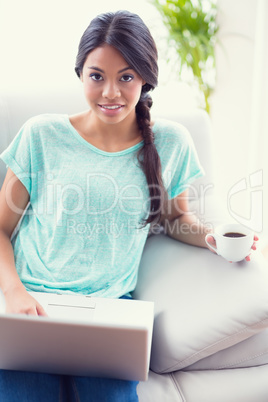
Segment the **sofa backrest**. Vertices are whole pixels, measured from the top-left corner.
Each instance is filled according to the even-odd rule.
[[[69,93],[60,91],[56,93],[36,93],[32,92],[23,94],[10,93],[0,95],[0,153],[5,149],[15,136],[20,128],[29,118],[42,113],[60,113],[73,114],[87,109],[87,105],[83,95],[80,91]],[[210,119],[206,112],[200,109],[196,109],[186,112],[179,112],[175,115],[164,115],[159,117],[170,119],[178,122],[184,125],[189,130],[194,142],[202,165],[207,175],[195,183],[195,186],[203,186],[209,183],[213,183],[212,142],[212,132]],[[0,160],[0,188],[6,174],[6,168],[2,160]]]

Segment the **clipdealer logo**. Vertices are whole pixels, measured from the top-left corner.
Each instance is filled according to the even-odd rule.
[[[245,177],[239,181],[232,186],[228,193],[227,198],[228,210],[231,216],[238,222],[256,232],[261,232],[263,228],[263,170],[259,170],[250,175],[247,181]],[[233,196],[234,196],[241,192],[245,192],[246,191],[250,191],[250,211],[249,218],[241,215],[233,210],[231,202]]]

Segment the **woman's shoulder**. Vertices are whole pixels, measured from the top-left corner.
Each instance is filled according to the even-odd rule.
[[[23,126],[23,128],[34,131],[37,127],[37,129],[44,128],[51,128],[51,126],[54,126],[60,124],[64,124],[67,115],[61,114],[45,113],[47,114],[42,114],[34,116],[28,119]]]
[[[189,132],[185,126],[178,122],[162,118],[158,118],[154,120],[154,125],[153,123],[152,129],[155,135],[155,139],[157,142],[157,140],[161,141],[162,140],[166,141],[166,140],[179,142],[181,143],[190,141],[191,137]]]

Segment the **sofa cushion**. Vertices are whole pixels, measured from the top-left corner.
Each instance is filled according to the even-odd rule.
[[[228,369],[241,368],[254,367],[264,365],[268,365],[268,329],[266,329],[261,332],[245,340],[226,349],[220,351],[212,355],[200,360],[184,369],[185,371],[208,370],[215,370]]]
[[[268,365],[254,367],[246,369],[212,370],[207,370],[187,372],[181,371],[172,374],[173,380],[180,391],[183,402],[267,402],[268,398]]]
[[[134,298],[155,301],[155,316],[151,360],[151,369],[158,373],[166,373],[182,369],[204,358],[238,343],[260,332],[268,326],[268,273],[267,264],[262,255],[255,252],[251,262],[230,263],[208,250],[184,244],[162,234],[150,237],[147,241],[141,261],[138,281]]]
[[[162,374],[160,375],[155,373],[150,370],[148,380],[139,382],[137,387],[137,391],[139,402],[185,402],[185,400],[181,393],[176,381],[174,381],[172,374]]]

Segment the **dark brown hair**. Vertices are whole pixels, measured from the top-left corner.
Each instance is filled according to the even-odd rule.
[[[142,88],[140,99],[136,106],[136,113],[138,126],[144,139],[144,145],[138,153],[138,159],[147,181],[150,197],[150,212],[148,218],[144,221],[144,225],[153,222],[159,221],[161,214],[163,204],[166,197],[166,192],[163,184],[161,168],[161,162],[154,141],[154,136],[151,127],[150,109],[152,105],[152,98],[148,93],[157,86],[158,79],[157,48],[149,30],[142,20],[138,15],[125,11],[118,11],[114,13],[108,13],[102,14],[93,19],[81,38],[76,61],[75,70],[79,78],[82,72],[84,64],[89,53],[96,48],[106,44],[110,45],[118,50],[129,65],[145,80],[146,84]]]

